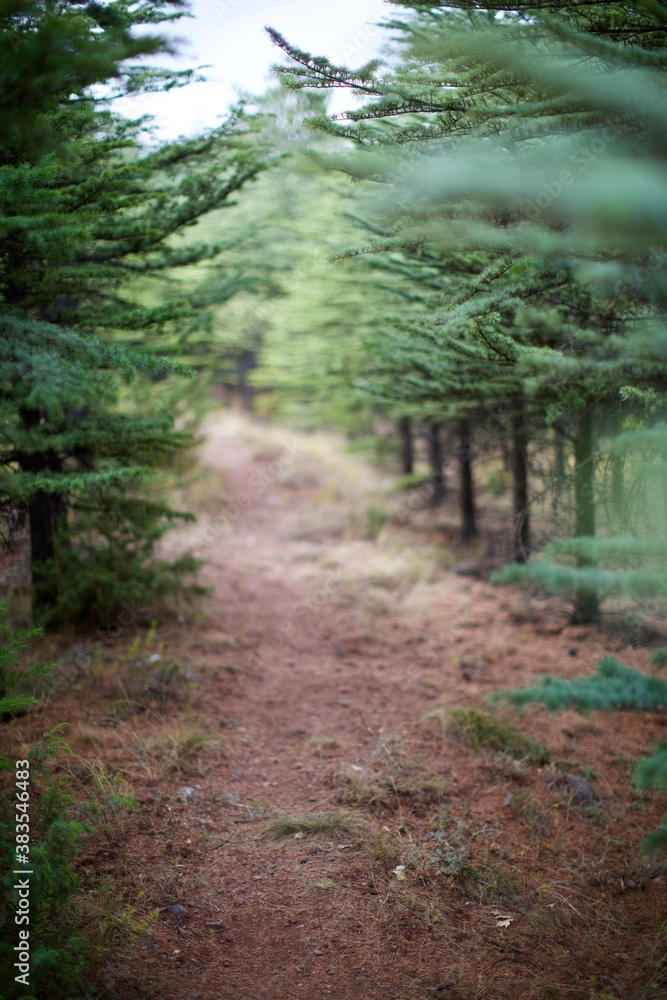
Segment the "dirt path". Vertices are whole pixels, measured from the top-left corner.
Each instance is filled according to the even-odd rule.
[[[208,471],[193,495],[201,507],[199,523],[179,539],[207,561],[207,617],[160,631],[169,655],[186,664],[197,684],[178,718],[218,741],[180,771],[147,779],[139,793],[143,812],[130,822],[108,865],[143,891],[146,905],[162,908],[155,935],[141,942],[131,964],[150,994],[173,1000],[341,998],[628,996],[649,966],[662,873],[635,858],[634,847],[657,813],[646,806],[632,812],[626,759],[639,754],[659,728],[657,719],[550,717],[536,708],[521,727],[547,744],[552,757],[599,777],[588,811],[552,782],[544,769],[515,763],[511,754],[475,754],[443,736],[439,718],[423,719],[433,705],[479,704],[496,687],[516,685],[545,670],[588,671],[610,644],[584,630],[567,630],[544,604],[534,622],[524,599],[444,569],[446,550],[433,559],[433,535],[421,540],[419,512],[409,528],[390,520],[375,540],[363,535],[382,520],[373,504],[386,484],[363,463],[333,450],[327,439],[303,439],[227,417],[211,426],[202,456]],[[295,829],[279,840],[266,836],[267,823],[278,817],[340,814],[319,834]],[[625,662],[643,664],[641,655],[628,651]]]

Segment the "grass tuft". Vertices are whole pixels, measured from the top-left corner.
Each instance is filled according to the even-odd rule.
[[[339,748],[340,744],[337,738],[330,737],[317,737],[309,740],[309,744],[317,750],[333,750]]]
[[[307,814],[279,817],[269,823],[266,828],[265,833],[270,838],[276,840],[293,835],[300,832],[307,833],[318,833],[337,834],[348,833],[354,825],[354,817],[351,813],[335,812],[324,814]]]
[[[549,760],[549,755],[545,746],[526,736],[513,726],[497,716],[471,708],[454,708],[448,712],[445,721],[446,733],[471,750],[478,751],[485,748],[510,754],[513,759],[526,759],[536,764],[546,764]]]

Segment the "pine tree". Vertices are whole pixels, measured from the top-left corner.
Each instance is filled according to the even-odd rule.
[[[481,263],[470,278],[463,276],[429,319],[406,333],[391,387],[399,383],[397,368],[404,367],[403,386],[417,400],[440,395],[451,402],[462,388],[462,405],[505,399],[512,413],[516,507],[526,501],[526,405],[537,407],[531,420],[545,416],[550,423],[575,415],[575,533],[582,539],[569,571],[533,564],[524,573],[573,591],[575,619],[588,622],[597,618],[599,593],[614,575],[597,576],[589,539],[594,535],[596,430],[604,414],[621,408],[634,420],[647,416],[645,390],[661,392],[663,363],[659,350],[638,349],[636,331],[654,307],[621,274],[646,259],[656,229],[635,197],[643,225],[632,230],[613,217],[609,193],[615,169],[617,187],[629,164],[623,160],[634,146],[652,167],[651,135],[657,135],[658,91],[642,95],[635,78],[639,73],[658,88],[665,26],[652,8],[630,13],[621,5],[532,4],[528,7],[491,4],[506,15],[502,19],[488,15],[479,4],[404,4],[417,15],[389,25],[399,36],[402,57],[395,69],[381,73],[373,63],[355,72],[289,46],[275,31],[272,36],[295,61],[281,71],[289,88],[348,86],[366,102],[348,113],[348,124],[321,120],[321,128],[354,141],[359,151],[338,159],[338,166],[356,177],[382,181],[391,198],[376,199],[392,237],[369,248],[379,250],[427,245],[454,266],[455,255]],[[617,256],[615,294],[598,281],[582,280],[582,259],[610,260],[608,226],[617,227],[617,246],[628,246],[624,259]],[[600,215],[588,228],[576,224],[597,177],[592,201]],[[515,554],[528,526],[516,508]],[[628,588],[632,575],[615,576],[613,586]],[[599,84],[599,71],[606,73],[604,89]]]
[[[152,589],[163,593],[195,566],[192,559],[181,560],[169,573],[165,564],[148,564],[155,544],[175,513],[141,495],[142,471],[187,444],[187,436],[173,431],[173,418],[163,412],[139,412],[114,370],[127,379],[142,372],[151,380],[190,371],[157,357],[159,334],[192,320],[193,302],[180,298],[154,305],[142,303],[136,283],[215,256],[216,247],[202,242],[179,246],[174,239],[204,214],[220,206],[261,170],[263,157],[240,114],[201,138],[163,145],[147,153],[139,146],[146,122],[123,119],[107,106],[119,95],[180,85],[192,75],[150,69],[127,60],[168,49],[159,36],[134,34],[134,29],[181,17],[185,8],[154,0],[135,9],[121,3],[77,5],[46,3],[8,5],[7,21],[13,55],[3,69],[3,101],[9,124],[0,153],[0,286],[5,372],[22,376],[21,385],[3,380],[3,503],[14,525],[24,515],[30,531],[34,615],[38,619],[108,615],[121,596],[138,598]],[[42,57],[39,89],[22,83],[22,58],[35,59]],[[88,85],[108,81],[113,92],[101,98]],[[117,344],[109,348],[93,333]],[[20,108],[21,125],[11,123]]]

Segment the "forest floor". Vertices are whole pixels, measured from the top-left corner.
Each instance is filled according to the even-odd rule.
[[[331,438],[301,435],[228,414],[209,422],[199,470],[177,499],[200,520],[172,535],[171,549],[190,549],[206,561],[202,579],[213,589],[192,611],[151,631],[110,640],[101,661],[49,705],[33,728],[70,717],[71,773],[84,784],[101,768],[117,792],[130,787],[140,806],[90,841],[78,865],[86,891],[136,901],[137,913],[160,910],[150,933],[140,935],[106,970],[107,983],[117,996],[189,1000],[453,998],[667,998],[667,865],[639,852],[640,839],[661,821],[665,797],[638,794],[631,784],[632,765],[664,731],[658,714],[550,714],[538,706],[520,714],[488,705],[490,692],[527,683],[545,671],[570,677],[590,672],[606,652],[639,669],[648,669],[648,649],[622,615],[599,630],[568,625],[562,603],[467,576],[471,554],[456,548],[454,508],[435,512],[388,495],[391,481]],[[486,732],[461,707],[491,712],[494,728]],[[522,745],[507,723],[540,745]]]

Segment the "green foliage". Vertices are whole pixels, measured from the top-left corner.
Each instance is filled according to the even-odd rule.
[[[151,932],[159,915],[157,908],[144,916],[140,911],[136,901],[129,899],[127,893],[116,879],[108,875],[102,877],[95,889],[77,896],[73,907],[78,925],[86,935],[91,958],[94,963],[100,964],[111,955],[117,954],[132,946],[146,934]]]
[[[74,865],[84,835],[92,830],[91,823],[104,823],[110,828],[117,823],[119,811],[137,807],[129,795],[108,777],[94,786],[91,804],[82,810],[67,792],[67,778],[56,779],[44,763],[63,751],[62,727],[57,727],[45,735],[30,753],[30,900],[30,987],[14,982],[16,954],[12,948],[18,939],[14,916],[16,905],[15,883],[18,877],[11,873],[16,866],[15,858],[13,796],[7,795],[0,811],[0,838],[5,875],[0,884],[0,971],[5,985],[3,995],[6,1000],[60,1000],[67,997],[76,1000],[100,995],[91,978],[91,963],[98,963],[120,944],[117,927],[113,932],[100,919],[94,926],[81,918],[79,884]],[[133,938],[145,931],[147,924],[126,907],[123,913]]]
[[[126,902],[113,930],[104,925],[103,914],[96,912],[94,921],[83,918],[81,897],[74,863],[84,835],[101,824],[112,830],[125,810],[138,808],[123,780],[102,767],[92,768],[89,800],[78,804],[68,790],[69,776],[56,777],[49,763],[56,758],[70,753],[65,737],[65,724],[56,725],[25,753],[27,760],[29,804],[28,812],[15,810],[15,761],[0,756],[0,778],[5,794],[0,802],[0,850],[4,873],[0,882],[0,974],[3,984],[2,1000],[77,1000],[100,995],[91,978],[91,965],[108,957],[111,950],[124,942],[119,939],[123,916],[127,934],[133,940],[149,926]],[[34,630],[12,633],[3,608],[0,617],[0,657],[6,681],[17,689],[17,698],[28,697],[20,692],[32,684],[35,674],[20,662],[41,632]],[[16,823],[30,824],[29,859],[30,913],[30,925],[16,925],[17,902],[15,869],[23,868],[17,860]],[[15,982],[15,961],[19,927],[29,930],[30,986]]]
[[[575,621],[596,621],[601,597],[610,589],[635,597],[664,591],[662,576],[643,561],[654,537],[665,538],[659,513],[632,525],[626,502],[650,511],[664,477],[664,431],[655,437],[664,413],[664,274],[659,247],[664,244],[664,80],[667,28],[659,6],[536,3],[524,6],[400,2],[402,16],[390,20],[394,48],[387,64],[348,69],[292,46],[275,30],[270,34],[291,60],[278,70],[288,89],[347,87],[360,99],[345,121],[320,118],[316,124],[330,135],[352,140],[329,156],[329,165],[360,181],[366,196],[357,214],[366,218],[367,243],[345,254],[356,261],[363,256],[388,275],[407,277],[419,305],[407,319],[395,318],[386,325],[364,382],[378,405],[398,404],[418,419],[435,418],[443,424],[462,414],[489,428],[504,427],[512,436],[514,558],[524,563],[530,553],[528,443],[558,421],[573,451],[571,525],[578,549],[570,545],[568,569],[515,569],[512,579],[533,578],[573,594]],[[643,458],[618,476],[612,503],[616,547],[596,538],[597,454],[619,431],[633,429]],[[549,563],[564,552],[544,554]]]
[[[571,680],[547,675],[530,687],[507,690],[497,694],[494,700],[505,700],[518,707],[535,702],[542,702],[552,711],[573,707],[585,711],[597,710],[616,711],[630,709],[638,711],[655,711],[667,708],[667,681],[627,667],[611,656],[605,656],[599,661],[593,674]]]
[[[45,583],[60,581],[55,602],[44,618],[44,622],[66,622],[108,625],[124,606],[155,611],[168,609],[178,596],[189,598],[208,591],[192,581],[203,563],[188,552],[172,561],[155,557],[155,550],[161,538],[175,521],[194,521],[193,515],[170,509],[167,505],[132,496],[115,488],[107,491],[97,502],[89,497],[83,511],[74,507],[69,530],[56,533],[54,558],[44,575]]]
[[[6,416],[0,436],[1,487],[8,544],[16,530],[26,523],[31,531],[35,614],[42,623],[80,619],[108,622],[123,599],[146,599],[155,585],[158,600],[167,595],[169,575],[175,586],[198,565],[188,556],[170,571],[166,563],[152,565],[152,555],[158,540],[174,519],[185,517],[140,495],[151,466],[187,445],[189,436],[172,430],[172,418],[143,416],[117,408],[123,381],[183,372],[183,367],[164,359],[144,356],[50,324],[4,316],[0,321],[4,336],[0,350],[0,361],[7,378],[0,393],[0,409]]]
[[[51,115],[61,99],[120,75],[121,65],[128,72],[127,59],[152,55],[165,50],[165,42],[154,34],[132,35],[131,29],[138,19],[136,11],[127,4],[113,0],[102,6],[89,2],[67,3],[60,0],[4,0],[0,12],[0,159],[18,151],[31,157],[60,146],[62,139],[59,117]],[[179,19],[186,12],[181,3],[174,3],[170,11],[163,11],[158,18],[156,5],[150,20],[154,22]],[[145,82],[157,77],[144,68]]]
[[[601,596],[616,593],[640,600],[648,596],[658,595],[664,597],[667,593],[667,577],[664,572],[653,572],[645,568],[633,570],[609,570],[595,565],[587,566],[563,566],[548,560],[552,554],[558,554],[557,547],[549,547],[544,550],[542,559],[527,566],[509,566],[493,576],[493,580],[500,583],[529,582],[544,586],[554,593],[575,595],[577,591],[586,589]],[[600,552],[604,555],[604,548],[600,545]]]
[[[137,65],[134,58],[172,49],[152,28],[182,16],[186,7],[155,0],[137,6],[114,0],[106,5],[13,0],[0,13],[10,34],[9,59],[0,69],[0,116],[8,115],[8,130],[0,147],[0,339],[2,434],[0,438],[0,508],[8,540],[26,526],[30,535],[34,620],[52,623],[82,616],[102,621],[126,595],[155,589],[158,600],[196,565],[188,558],[168,571],[166,564],[150,567],[155,543],[177,513],[152,501],[146,473],[193,443],[189,435],[175,430],[173,416],[161,410],[165,397],[161,390],[147,391],[166,376],[191,377],[192,367],[160,357],[160,351],[189,335],[215,294],[178,293],[172,273],[213,259],[221,248],[211,241],[178,240],[200,217],[228,203],[232,195],[263,170],[267,159],[252,122],[240,110],[206,135],[145,149],[146,122],[122,117],[113,110],[116,97],[183,85],[193,74]],[[25,76],[18,54],[31,66],[40,57],[39,84]],[[145,297],[145,286],[155,286],[153,299]],[[127,559],[121,549],[129,539]]]
[[[558,711],[570,706],[585,712],[593,710],[618,711],[622,710],[645,711],[658,711],[667,709],[667,681],[627,667],[612,657],[607,655],[601,659],[592,675],[568,681],[562,678],[547,675],[530,687],[506,690],[494,695],[494,700],[506,700],[519,707],[536,702],[544,703],[550,711]],[[642,790],[667,789],[667,743],[662,742],[651,755],[638,764],[634,773],[635,784]],[[667,845],[667,827],[661,827],[646,838],[643,845],[648,851]]]
[[[0,718],[6,722],[12,717],[26,712],[36,701],[32,689],[32,682],[45,676],[48,671],[48,665],[41,663],[29,668],[24,665],[25,656],[34,642],[42,634],[40,629],[23,630],[16,632],[11,628],[7,618],[7,608],[0,604]],[[5,762],[5,758],[0,757],[0,762]]]
[[[131,792],[128,783],[118,774],[111,773],[104,764],[94,764],[90,771],[90,790],[89,797],[80,806],[80,814],[87,820],[91,819],[108,832],[112,832],[114,825],[118,825],[119,815],[127,811],[136,812],[139,808],[138,804]]]
[[[44,1000],[89,995],[85,972],[85,940],[64,917],[70,900],[78,885],[72,862],[78,851],[85,827],[76,818],[73,801],[67,793],[65,780],[54,778],[44,764],[63,748],[62,727],[57,727],[44,735],[28,755],[30,762],[30,921],[29,930],[31,975],[29,988],[14,981],[17,971],[13,967],[18,928],[14,922],[17,896],[13,887],[18,877],[12,873],[16,867],[15,821],[13,794],[6,795],[0,808],[0,838],[5,874],[1,882],[0,923],[2,930],[0,949],[0,968],[8,1000],[23,998]],[[13,762],[4,762],[6,782],[10,765],[13,773]]]

